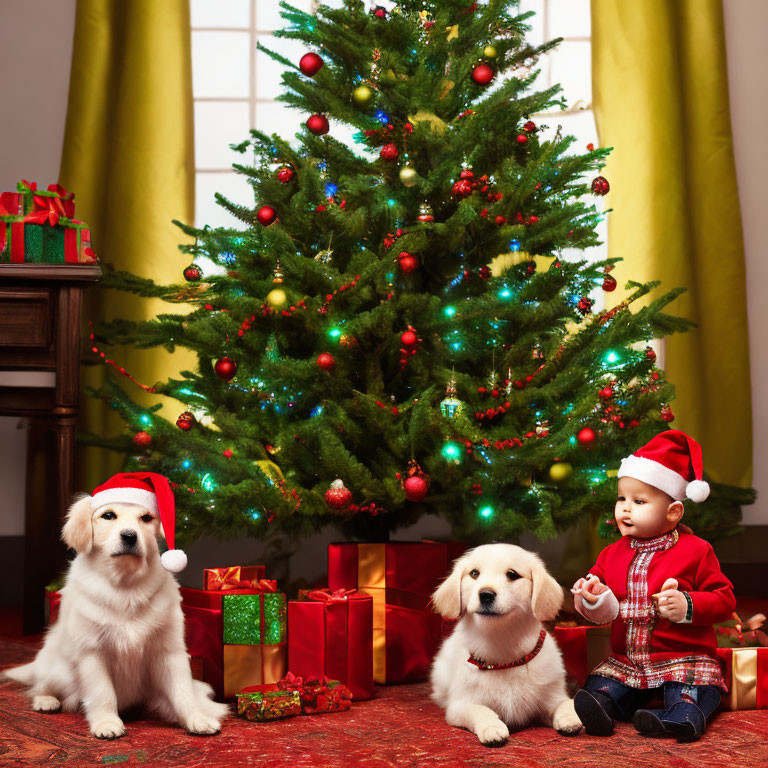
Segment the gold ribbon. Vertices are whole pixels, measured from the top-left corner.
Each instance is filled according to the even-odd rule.
[[[755,709],[757,705],[757,648],[738,648],[732,650],[732,675],[728,705],[731,710]]]
[[[370,595],[373,599],[373,657],[374,679],[376,683],[382,684],[386,683],[386,544],[366,544],[362,543],[358,545],[358,591],[363,594]]]
[[[277,682],[285,676],[287,669],[287,648],[285,644],[268,646],[246,645],[225,645],[223,647],[223,686],[225,698],[230,698],[247,687]]]

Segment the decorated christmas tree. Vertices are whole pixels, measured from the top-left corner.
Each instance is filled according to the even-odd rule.
[[[671,389],[648,342],[688,328],[688,322],[663,311],[680,290],[648,298],[656,284],[629,283],[627,298],[608,310],[603,297],[617,288],[613,260],[589,260],[589,249],[598,245],[596,197],[609,193],[609,182],[599,174],[609,149],[576,150],[572,139],[530,117],[564,106],[558,87],[535,91],[536,61],[557,42],[533,48],[525,42],[526,17],[511,0],[402,1],[391,11],[348,0],[338,10],[321,5],[312,16],[281,2],[287,25],[277,36],[302,40],[308,52],[296,63],[271,52],[286,68],[282,100],[306,115],[306,127],[294,138],[255,132],[237,148],[244,160],[235,169],[248,178],[255,196],[252,208],[218,201],[244,224],[244,230],[180,227],[195,240],[179,270],[189,282],[166,286],[119,271],[106,276],[108,286],[194,308],[138,323],[121,320],[100,325],[91,340],[94,353],[111,344],[189,348],[198,355],[198,367],[148,389],[179,401],[176,422],[138,404],[117,372],[96,394],[118,410],[128,425],[124,435],[86,439],[125,452],[128,469],[162,472],[176,484],[180,534],[266,535],[271,529],[304,534],[335,522],[349,535],[377,540],[426,513],[442,514],[468,541],[514,537],[527,530],[544,540],[585,516],[604,527],[615,502],[615,474],[619,461],[673,421]],[[710,537],[732,529],[750,492],[714,485],[711,499],[685,516],[701,535]],[[226,266],[225,275],[204,274],[202,255]],[[352,145],[333,136],[340,124],[356,130]]]

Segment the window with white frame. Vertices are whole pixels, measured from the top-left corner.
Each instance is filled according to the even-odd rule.
[[[214,193],[219,192],[236,202],[251,205],[252,193],[244,179],[231,170],[232,161],[243,162],[243,156],[230,150],[228,145],[245,140],[251,127],[290,138],[298,130],[305,116],[275,100],[281,91],[282,66],[255,47],[259,41],[296,62],[306,51],[303,42],[270,37],[271,33],[283,25],[277,0],[191,0],[192,50],[195,133],[196,199],[196,225],[227,226],[240,225],[214,201]],[[562,85],[569,109],[533,117],[554,131],[561,125],[563,133],[578,137],[573,151],[584,152],[588,143],[598,144],[591,104],[591,73],[590,0],[520,0],[520,10],[537,13],[527,22],[531,28],[527,39],[534,45],[562,36],[563,42],[539,61],[540,75],[535,85],[541,89],[557,82]],[[307,11],[312,9],[315,0],[292,0],[293,5]],[[605,249],[593,249],[589,257],[601,258]],[[605,239],[603,223],[599,234]]]

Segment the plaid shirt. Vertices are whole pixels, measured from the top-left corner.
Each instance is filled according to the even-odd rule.
[[[651,637],[659,617],[648,587],[648,568],[655,554],[671,548],[678,542],[679,535],[676,529],[664,535],[650,540],[632,539],[631,544],[634,554],[627,575],[627,598],[619,602],[619,615],[626,625],[626,662],[613,657],[607,659],[596,667],[591,673],[612,678],[631,687],[644,689],[658,687],[667,682],[679,682],[691,685],[715,685],[726,690],[719,664],[709,656],[694,654],[673,658],[653,660],[651,654]]]

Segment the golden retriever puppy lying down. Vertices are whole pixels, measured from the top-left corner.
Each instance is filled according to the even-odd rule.
[[[126,734],[119,712],[141,704],[161,719],[179,724],[192,734],[209,735],[217,733],[229,707],[213,701],[211,686],[193,679],[184,639],[184,622],[178,585],[171,573],[162,566],[157,541],[162,522],[171,552],[164,553],[163,559],[187,560],[182,552],[173,548],[173,496],[164,477],[152,473],[120,474],[71,506],[62,534],[65,543],[78,552],[65,579],[58,620],[49,629],[42,649],[31,663],[4,671],[5,676],[28,686],[33,709],[39,712],[77,711],[81,707],[94,737],[111,740]]]
[[[507,740],[511,728],[517,729],[533,724],[549,725],[565,736],[579,733],[582,725],[566,692],[564,667],[558,645],[542,626],[542,621],[553,620],[563,603],[563,590],[548,573],[539,557],[515,545],[489,544],[470,550],[455,562],[453,571],[433,594],[434,609],[444,617],[460,619],[452,635],[445,640],[434,661],[431,678],[433,700],[446,710],[446,723],[471,730],[485,746],[502,746]]]

